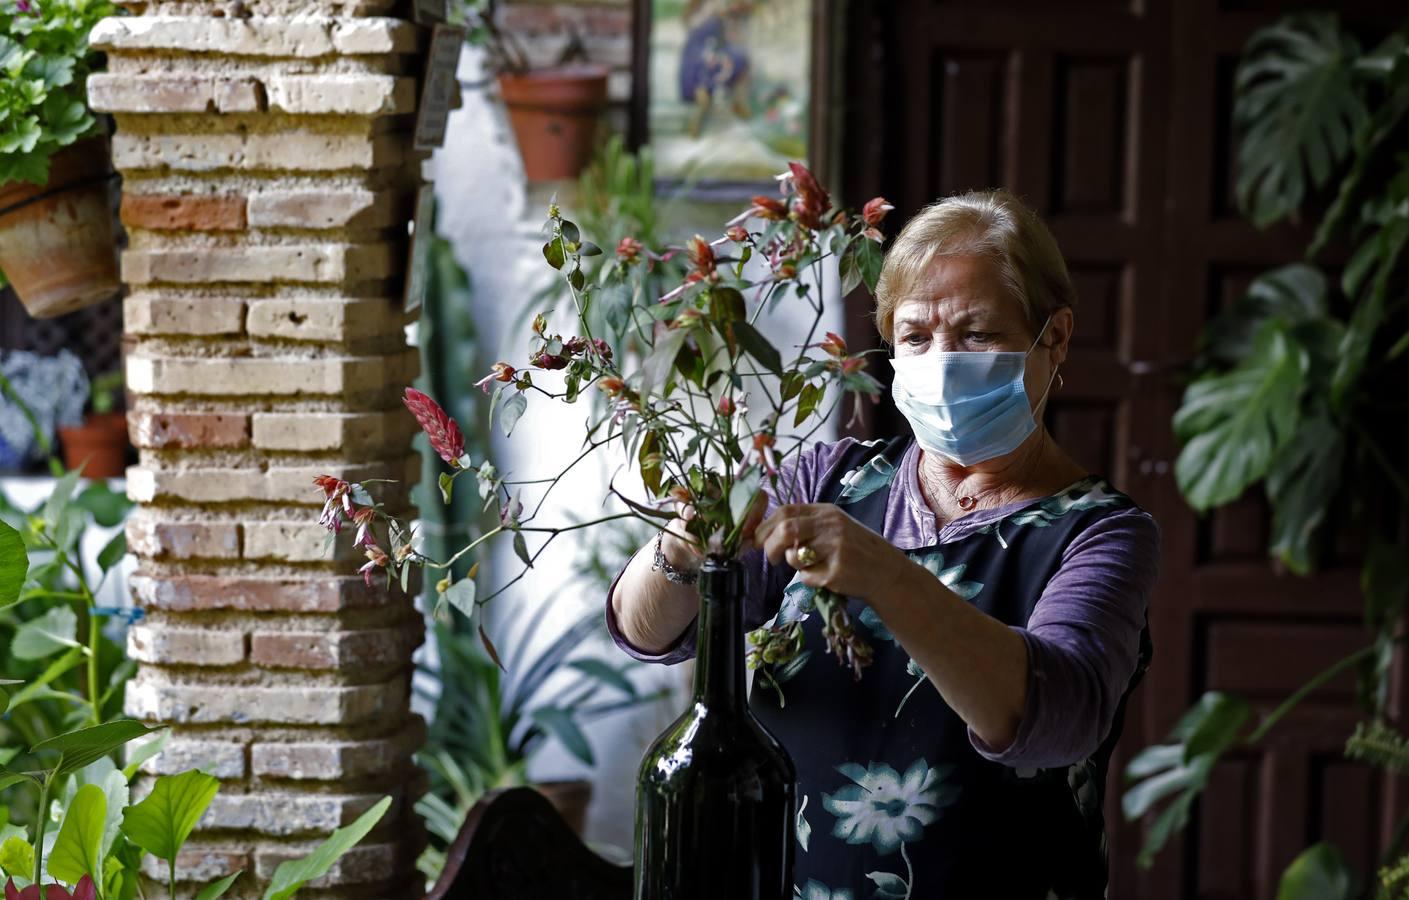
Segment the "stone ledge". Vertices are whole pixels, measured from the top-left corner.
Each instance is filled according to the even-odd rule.
[[[104,19],[91,31],[90,42],[95,49],[116,52],[131,50],[162,50],[242,56],[276,56],[308,58],[336,55],[362,55],[417,52],[421,40],[417,29],[412,23],[390,18],[340,18],[311,16],[228,18],[147,15]]]
[[[412,597],[401,594],[398,588],[386,589],[383,582],[374,579],[369,587],[360,576],[325,575],[316,578],[266,577],[199,575],[156,576],[139,572],[128,580],[139,605],[151,609],[178,612],[213,610],[229,610],[255,612],[326,613],[399,604],[410,604]],[[413,592],[420,580],[413,577]]]
[[[273,686],[234,685],[214,683],[175,683],[150,668],[143,668],[128,685],[125,707],[126,714],[143,721],[173,724],[262,723],[302,725],[351,725],[405,714],[407,683],[404,675],[379,684],[338,687],[305,685]]]
[[[130,355],[126,360],[127,388],[137,394],[188,394],[204,396],[245,396],[340,395],[383,388],[389,385],[410,385],[419,370],[419,356],[416,350],[406,350],[392,356],[292,358],[288,357],[198,358]]]
[[[290,130],[281,133],[139,134],[120,130],[112,138],[113,163],[120,170],[172,170],[198,172],[229,170],[245,172],[256,171],[326,172],[375,169],[400,165],[411,151],[409,139],[399,134],[369,135]]]

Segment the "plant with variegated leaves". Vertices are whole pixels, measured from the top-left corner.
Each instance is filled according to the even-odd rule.
[[[695,511],[682,536],[710,556],[732,559],[744,549],[767,485],[776,496],[793,496],[792,485],[781,483],[782,461],[805,445],[849,393],[856,406],[880,393],[880,386],[865,370],[865,353],[852,353],[837,334],[818,336],[825,311],[823,260],[835,257],[844,292],[877,282],[881,261],[879,224],[891,207],[882,197],[872,200],[859,215],[837,208],[809,170],[795,163],[779,180],[779,196],[761,195],[713,241],[697,235],[682,246],[655,251],[628,237],[617,244],[615,258],[592,284],[583,273],[583,259],[603,254],[554,204],[549,210],[543,256],[562,276],[573,305],[575,334],[556,333],[542,314],[533,320],[525,364],[497,363],[478,385],[493,395],[489,413],[509,435],[532,399],[574,403],[593,387],[607,401],[591,414],[582,450],[565,469],[548,478],[509,479],[491,462],[467,459],[459,426],[430,397],[408,388],[405,401],[448,468],[438,479],[447,502],[460,478],[472,473],[487,508],[496,507],[500,523],[443,561],[419,554],[409,529],[357,485],[331,478],[319,479],[326,495],[323,524],[335,532],[353,522],[369,579],[380,570],[405,584],[411,566],[446,571],[494,536],[508,536],[525,567],[531,567],[548,544],[565,532],[633,516],[664,526],[674,520],[674,509],[688,505]],[[644,502],[610,486],[619,510],[589,521],[559,527],[539,522],[564,474],[588,457],[609,448],[635,464],[648,496]],[[591,330],[596,296],[622,282],[643,283],[634,275],[680,253],[688,259],[687,275],[661,296],[645,296],[618,311],[612,333],[626,336],[616,348]],[[842,600],[823,589],[816,599],[832,651],[858,675],[871,650],[853,629]],[[813,316],[803,340],[780,349],[762,334],[758,320],[782,304],[804,304]],[[438,612],[454,606],[468,615],[523,576],[523,572],[482,596],[470,577],[440,580]],[[787,633],[756,632],[754,661],[783,659],[796,642]]]

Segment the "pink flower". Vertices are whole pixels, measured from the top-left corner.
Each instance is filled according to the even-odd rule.
[[[776,455],[774,450],[775,438],[770,434],[764,432],[755,435],[753,445],[755,451],[758,455],[759,461],[768,475],[777,475]]]
[[[605,340],[600,338],[594,338],[592,343],[595,348],[598,355],[604,362],[609,362],[612,358],[612,350]]]
[[[715,273],[715,257],[711,245],[701,236],[697,234],[691,238],[687,244],[688,257],[695,274],[701,279],[711,278]]]
[[[741,225],[735,225],[726,230],[726,235],[729,240],[738,243],[745,243],[749,241],[750,235],[747,229]]]
[[[373,545],[366,548],[365,552],[368,561],[359,569],[359,573],[363,575],[365,584],[370,588],[373,575],[378,568],[385,568],[391,559],[379,546]]]
[[[340,533],[344,515],[351,516],[355,510],[350,497],[352,484],[332,476],[325,475],[316,477],[313,482],[325,491],[325,505],[320,515],[319,524],[335,534]]]
[[[641,242],[633,237],[629,236],[621,238],[616,249],[617,258],[624,263],[634,263],[639,259],[643,246]]]
[[[458,424],[429,396],[408,386],[405,391],[404,403],[413,414],[427,436],[432,447],[444,461],[457,469],[460,465],[459,461],[464,452],[464,437]]]
[[[847,346],[843,338],[832,332],[827,332],[825,340],[816,345],[831,356],[837,358],[841,358],[847,356]]]
[[[17,0],[16,6],[19,12],[27,14],[33,12],[31,5],[27,0]]]
[[[757,195],[752,198],[752,206],[749,211],[749,215],[767,220],[778,221],[786,219],[788,212],[787,207],[782,200],[764,195]]]
[[[873,227],[879,225],[889,211],[893,210],[894,206],[888,202],[885,198],[878,196],[867,202],[863,208],[862,217],[866,224]]]
[[[865,366],[865,362],[864,357],[860,356],[846,358],[841,361],[841,370],[843,374],[850,374],[862,370]]]
[[[516,371],[513,366],[501,361],[494,364],[491,373],[475,383],[475,386],[480,388],[485,393],[489,393],[489,385],[491,381],[508,382],[513,381]]]
[[[77,883],[72,893],[58,884],[50,884],[44,887],[43,900],[96,900],[96,889],[90,876],[84,875]],[[12,879],[7,879],[5,887],[5,900],[41,900],[40,885],[31,885],[21,890],[15,887]]]
[[[726,394],[722,396],[717,403],[716,410],[719,416],[726,417],[732,416],[736,410],[736,404],[732,397]]]
[[[819,230],[825,227],[822,217],[830,206],[830,198],[826,191],[821,188],[810,170],[798,163],[790,162],[789,166],[796,189],[796,195],[792,204],[791,211],[799,223],[812,230]]]
[[[356,536],[354,543],[354,547],[368,547],[377,546],[371,527],[375,519],[375,510],[370,507],[364,507],[359,509],[353,514],[352,518],[357,527]]]
[[[566,356],[556,356],[548,354],[545,350],[530,356],[530,363],[538,368],[546,370],[553,370],[565,368],[570,363]]]
[[[499,515],[502,526],[513,529],[517,528],[519,524],[519,520],[524,508],[522,502],[517,498],[512,498],[509,502],[503,505],[500,509]]]

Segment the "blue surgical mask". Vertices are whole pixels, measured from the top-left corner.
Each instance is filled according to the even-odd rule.
[[[966,467],[1012,452],[1037,428],[1033,405],[1029,403],[1024,386],[1025,362],[1050,323],[1050,317],[1027,352],[955,352],[931,351],[915,356],[897,357],[891,361],[895,374],[892,391],[895,403],[910,424],[920,446]],[[1051,389],[1051,378],[1038,405]]]

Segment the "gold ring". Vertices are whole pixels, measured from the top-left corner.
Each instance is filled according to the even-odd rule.
[[[795,557],[799,568],[805,569],[815,565],[818,561],[818,555],[808,544],[803,544],[795,548]]]

